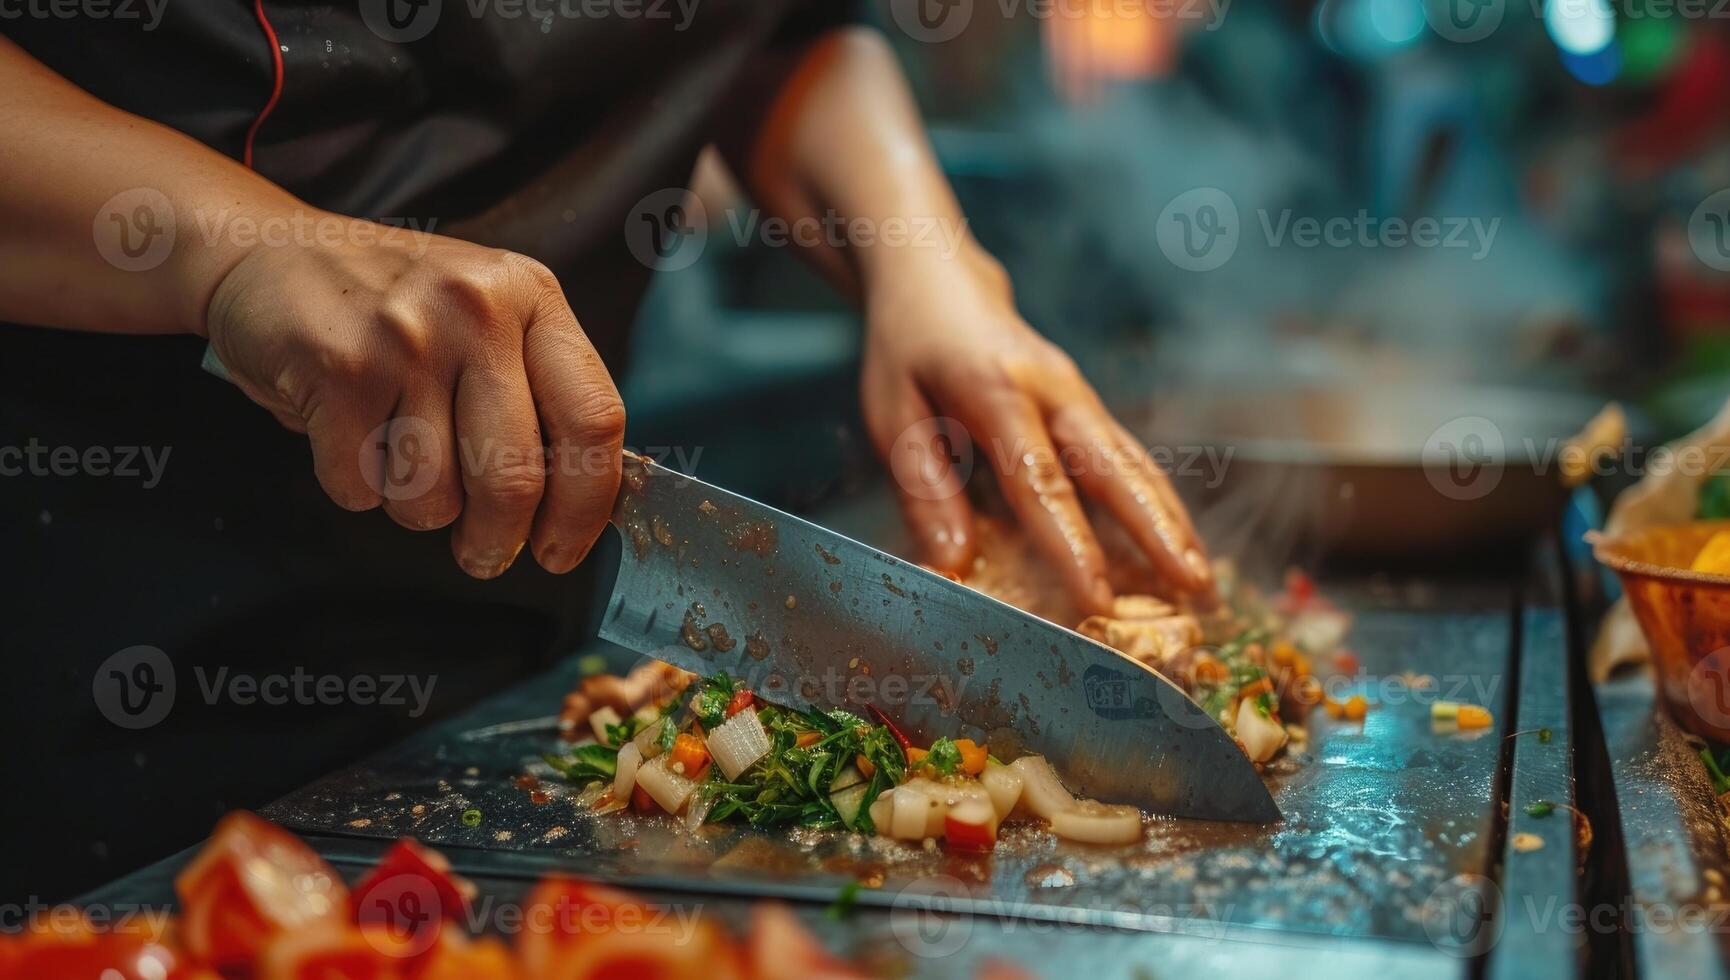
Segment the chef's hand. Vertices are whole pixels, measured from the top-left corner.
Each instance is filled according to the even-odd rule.
[[[256,245],[219,281],[207,310],[208,337],[239,387],[287,426],[310,437],[316,477],[334,502],[353,511],[382,506],[400,525],[425,531],[455,523],[451,546],[462,569],[479,578],[496,577],[511,565],[527,539],[538,562],[552,572],[568,571],[586,555],[608,517],[619,483],[624,410],[608,372],[574,317],[552,273],[530,258],[449,238],[405,232],[322,213],[318,221],[352,222],[357,235],[329,235],[350,244]]]
[[[1088,612],[1109,613],[1113,596],[1101,547],[1082,509],[1077,490],[1105,507],[1133,536],[1172,595],[1191,594],[1210,600],[1215,591],[1202,543],[1166,476],[1138,441],[1113,418],[1069,357],[1027,325],[1017,313],[1001,266],[974,245],[943,261],[906,264],[896,276],[884,277],[865,294],[867,326],[862,387],[864,413],[873,441],[894,472],[902,509],[932,565],[953,573],[964,571],[974,552],[972,513],[945,438],[972,438],[975,463],[988,460],[1012,508],[1038,550],[1060,568],[1078,604]],[[939,431],[938,417],[959,421],[966,434]]]

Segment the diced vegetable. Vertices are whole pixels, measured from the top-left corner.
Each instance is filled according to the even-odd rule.
[[[1457,715],[1461,706],[1458,702],[1438,701],[1431,704],[1431,716],[1433,721],[1453,721],[1457,719]]]
[[[694,792],[696,784],[693,780],[672,771],[668,756],[661,756],[640,766],[637,775],[637,786],[667,813],[676,813],[681,810]]]
[[[1002,764],[988,761],[979,778],[982,785],[989,797],[994,811],[1000,821],[1008,816],[1013,810],[1023,791],[1023,780],[1018,771]]]
[[[1134,806],[1105,804],[1092,800],[1078,800],[1070,808],[1056,814],[1051,820],[1051,831],[1058,836],[1083,843],[1104,844],[1132,843],[1142,838],[1141,816]]]
[[[928,757],[929,753],[927,749],[916,747],[907,747],[906,752],[908,765],[911,767],[916,767],[924,764]]]
[[[1493,717],[1487,709],[1476,705],[1467,704],[1460,706],[1456,720],[1461,729],[1478,729],[1489,728],[1493,723]]]
[[[669,720],[664,718],[647,726],[632,739],[632,744],[636,746],[642,760],[653,759],[665,751],[662,737],[667,727],[673,723]]]
[[[870,805],[867,810],[867,814],[872,822],[877,833],[884,836],[889,836],[892,825],[895,789],[891,788],[883,791]]]
[[[830,801],[845,826],[849,829],[857,829],[859,822],[859,816],[870,786],[862,781],[830,793]]]
[[[630,797],[636,785],[637,772],[642,764],[642,755],[634,742],[624,746],[618,753],[616,770],[613,782],[613,794],[616,799],[624,800]]]
[[[681,733],[676,736],[673,747],[669,755],[671,771],[690,778],[696,778],[709,761],[709,754],[702,739],[690,733]]]
[[[725,776],[733,781],[772,750],[771,742],[754,709],[747,708],[734,715],[708,735],[707,744],[710,754]]]
[[[1073,808],[1076,801],[1063,785],[1047,761],[1041,756],[1024,756],[1015,760],[1010,766],[1022,779],[1022,788],[1018,808],[1038,818],[1050,821],[1058,814]]]
[[[726,716],[730,718],[754,706],[755,700],[753,693],[748,690],[741,690],[736,693],[727,705],[725,712]]]
[[[841,768],[830,783],[829,790],[831,794],[855,785],[865,783],[867,778],[857,765],[849,765]]]
[[[855,756],[855,764],[864,777],[868,780],[874,776],[876,768],[865,754],[860,753]]]
[[[965,738],[955,740],[954,744],[960,755],[960,770],[967,775],[977,776],[983,772],[986,766],[988,758],[988,753],[985,746],[977,744],[974,740]]]
[[[609,744],[608,728],[622,723],[622,719],[616,710],[609,706],[603,706],[590,713],[589,722],[597,740],[603,744]]]
[[[968,796],[948,808],[944,824],[944,838],[951,849],[970,851],[988,851],[995,847],[998,819],[989,797],[982,794]]]
[[[936,774],[945,776],[957,774],[962,768],[962,754],[956,742],[944,736],[934,741],[924,760],[924,764],[930,767]]]
[[[890,824],[890,836],[906,840],[941,837],[948,808],[941,787],[927,779],[917,777],[896,789]]]
[[[1240,701],[1235,724],[1236,735],[1251,760],[1257,762],[1264,762],[1272,758],[1285,743],[1288,736],[1283,725],[1260,712],[1253,701],[1247,698]]]
[[[684,820],[684,824],[687,830],[694,832],[705,822],[714,804],[714,799],[700,792],[693,792],[687,805]]]
[[[808,748],[816,744],[821,741],[824,733],[814,730],[800,732],[795,738],[795,746],[801,748]]]

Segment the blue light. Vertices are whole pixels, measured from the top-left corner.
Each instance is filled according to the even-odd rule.
[[[1374,30],[1381,39],[1394,46],[1402,46],[1416,40],[1424,30],[1425,20],[1421,0],[1370,0],[1369,20]]]
[[[1588,85],[1601,86],[1613,81],[1620,73],[1622,60],[1619,46],[1613,43],[1591,54],[1579,55],[1564,51],[1560,54],[1564,65],[1575,78]]]

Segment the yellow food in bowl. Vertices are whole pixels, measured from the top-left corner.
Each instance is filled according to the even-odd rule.
[[[1712,574],[1730,575],[1730,531],[1719,531],[1711,537],[1690,564],[1690,571]]]

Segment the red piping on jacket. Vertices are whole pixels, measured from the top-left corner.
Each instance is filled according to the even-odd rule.
[[[259,129],[275,108],[280,98],[284,82],[284,69],[281,48],[278,38],[264,10],[263,0],[254,0],[254,13],[269,43],[273,75],[272,89],[268,100],[248,129],[243,148],[243,163],[249,168],[253,168],[254,143]]]

